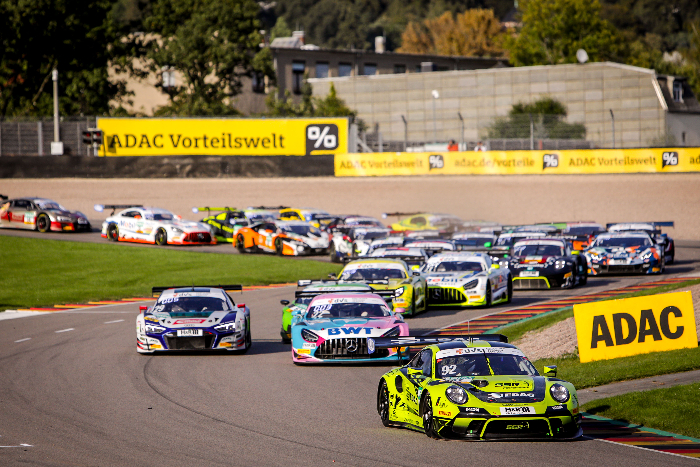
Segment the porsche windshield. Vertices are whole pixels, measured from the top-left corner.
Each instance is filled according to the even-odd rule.
[[[513,256],[564,256],[564,251],[562,247],[556,245],[542,244],[527,244],[523,245],[516,245],[513,251]]]
[[[173,296],[160,299],[153,308],[152,312],[179,313],[195,313],[219,311],[229,311],[228,304],[223,300],[216,297],[200,296],[190,297]]]
[[[405,273],[402,269],[394,268],[370,268],[366,267],[361,269],[350,269],[344,270],[340,278],[342,280],[372,280],[395,279],[403,279],[407,277]]]
[[[483,269],[481,262],[469,261],[441,261],[443,262],[429,264],[426,268],[426,272],[466,272],[468,271],[481,272]]]
[[[282,230],[288,232],[293,233],[299,235],[306,236],[310,235],[321,236],[321,231],[317,228],[313,226],[309,225],[299,224],[294,224],[290,225],[281,225]]]
[[[645,237],[612,237],[608,238],[598,238],[595,242],[594,246],[599,247],[621,247],[625,248],[632,247],[647,247],[652,245],[649,239]]]
[[[305,319],[346,318],[357,318],[380,317],[390,316],[390,312],[388,306],[384,304],[374,303],[328,303],[310,306]]]
[[[451,356],[436,360],[436,376],[444,378],[471,376],[512,375],[537,376],[538,372],[530,362],[525,357],[514,355],[486,354],[474,354]]]

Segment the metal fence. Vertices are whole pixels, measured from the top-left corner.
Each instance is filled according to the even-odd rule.
[[[51,156],[51,143],[54,138],[53,120],[48,119],[28,121],[0,121],[0,156]],[[92,149],[82,143],[82,132],[90,128],[96,127],[96,117],[81,117],[77,119],[63,119],[59,124],[59,131],[60,139],[64,145],[64,155],[83,156],[92,155]]]

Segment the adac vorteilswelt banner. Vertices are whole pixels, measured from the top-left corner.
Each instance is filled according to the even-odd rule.
[[[268,156],[277,155],[300,156],[316,154],[333,154],[346,153],[348,149],[348,118],[270,119],[204,118],[99,118],[97,124],[104,134],[100,155],[109,156],[162,156],[185,155],[235,156],[242,155]]]
[[[700,148],[651,148],[646,149],[594,150],[530,151],[503,151],[471,152],[369,153],[335,154],[335,176],[451,175],[486,174],[574,174],[692,172],[700,172]]]

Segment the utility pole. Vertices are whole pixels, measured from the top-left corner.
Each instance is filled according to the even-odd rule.
[[[402,120],[404,124],[404,145],[403,149],[405,153],[407,151],[408,129],[408,123],[404,115],[401,115]]]
[[[614,114],[612,109],[609,109],[612,121],[612,148],[615,149],[615,123]]]
[[[461,122],[461,129],[460,150],[462,151],[466,151],[466,149],[464,139],[464,130],[465,126],[463,116],[462,118],[461,112],[458,111],[458,116]]]
[[[59,111],[58,88],[58,70],[53,68],[52,73],[53,86],[54,122],[54,139],[51,145],[51,155],[63,155],[63,145],[60,140],[59,127]]]
[[[437,142],[437,138],[436,119],[436,101],[439,97],[439,93],[436,89],[432,91],[433,101],[433,114],[434,144],[438,143]]]
[[[530,112],[529,116],[530,122],[530,150],[534,150],[534,124],[532,115]]]

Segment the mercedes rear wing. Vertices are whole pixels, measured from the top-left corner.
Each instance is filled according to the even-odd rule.
[[[507,343],[508,339],[505,335],[497,334],[486,334],[476,335],[471,334],[467,335],[422,336],[379,337],[371,338],[366,339],[369,353],[374,353],[375,349],[405,347],[423,347],[436,344],[461,341],[473,342],[478,340]]]
[[[129,204],[117,205],[119,204],[108,205],[94,204],[94,210],[98,212],[102,212],[105,210],[112,210],[110,216],[113,215],[116,209],[140,208],[143,208],[143,205],[139,204]]]
[[[152,289],[152,297],[159,297],[164,291],[172,289],[189,289],[194,292],[198,288],[209,288],[222,289],[226,292],[243,291],[243,285],[187,285],[183,286],[176,286],[154,287]]]
[[[9,199],[10,198],[6,195],[4,195],[0,194],[0,200],[4,201],[5,200]]]
[[[674,228],[674,221],[666,221],[662,222],[624,222],[606,223],[606,230],[609,230],[613,226],[617,225],[630,224],[648,224],[653,226],[655,230],[661,231],[660,227],[669,227]],[[640,230],[638,229],[629,229],[632,230]]]

